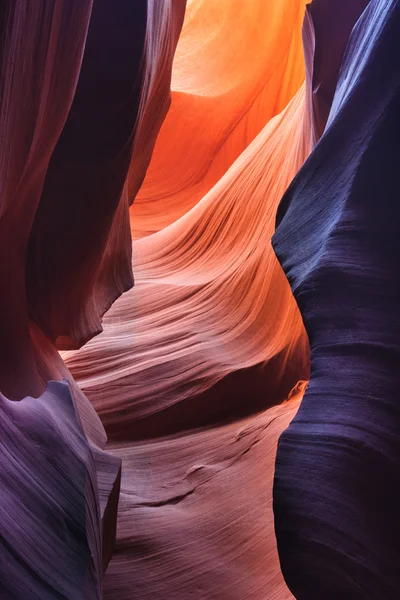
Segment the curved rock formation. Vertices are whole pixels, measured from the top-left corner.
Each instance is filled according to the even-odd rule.
[[[92,401],[108,430],[135,427],[133,421],[160,411],[208,389],[226,374],[274,359],[274,376],[270,377],[270,400],[273,401],[273,385],[276,399],[282,401],[298,379],[299,372],[307,377],[307,350],[301,322],[289,288],[269,244],[276,207],[282,194],[309,152],[309,126],[303,127],[305,95],[302,88],[286,110],[278,117],[271,121],[215,188],[190,212],[173,225],[136,243],[134,253],[135,287],[121,298],[105,316],[103,333],[95,338],[77,353],[63,355],[76,380]]]
[[[6,600],[101,598],[103,573],[113,551],[119,493],[121,488],[116,549],[102,587],[108,600],[289,600],[293,594],[300,600],[395,600],[399,589],[398,457],[400,448],[397,404],[399,343],[397,261],[398,247],[396,166],[400,120],[399,60],[400,5],[398,0],[275,0],[188,0],[176,0],[78,0],[3,0],[0,6],[0,391],[0,556],[0,596]],[[272,483],[277,442],[281,432],[274,485],[274,509],[279,558],[273,528]],[[289,283],[270,245],[278,206],[277,228],[273,244]],[[311,381],[301,403],[309,374],[309,343],[311,347]]]
[[[254,379],[260,391],[247,410],[260,409],[284,399],[299,379],[308,377],[307,342],[295,303],[269,243],[273,230],[276,207],[283,193],[311,150],[309,105],[303,85],[282,112],[268,122],[259,134],[212,189],[185,215],[164,229],[135,243],[133,263],[136,285],[115,304],[104,318],[104,332],[89,342],[80,352],[63,355],[76,380],[94,404],[109,433],[116,436],[142,437],[147,426],[142,420],[202,395],[224,377],[236,371],[262,365]],[[187,407],[191,423],[196,426],[208,419],[212,422],[223,414],[233,416],[236,409],[225,392],[225,400],[198,403],[198,410]],[[301,35],[300,9],[305,3],[297,2],[291,8],[294,31],[287,33],[287,23],[281,20],[281,28],[289,39],[299,39]],[[276,76],[278,88],[269,87],[269,104],[275,91],[277,104],[282,96],[282,76]],[[291,73],[298,68],[299,56],[293,55],[282,64]],[[287,3],[283,2],[280,10],[288,12]],[[178,152],[173,158],[180,161]],[[166,433],[171,423],[169,418]]]
[[[298,397],[293,397],[292,402],[275,407],[259,415],[223,425],[182,432],[177,435],[134,442],[127,439],[113,446],[112,454],[123,458],[123,468],[117,542],[115,553],[104,579],[104,599],[109,600],[129,600],[133,597],[138,600],[186,600],[190,598],[216,600],[226,599],[233,600],[289,600],[293,597],[285,585],[280,571],[273,528],[272,501],[272,482],[277,438],[293,417],[298,407]]]
[[[311,346],[311,379],[298,413],[279,441],[274,489],[274,506],[279,553],[284,577],[298,600],[326,599],[361,600],[395,599],[399,596],[400,580],[398,561],[400,552],[399,489],[400,426],[398,404],[400,346],[398,264],[399,249],[398,169],[400,118],[400,56],[398,45],[400,26],[400,3],[392,0],[372,0],[351,34],[326,130],[319,143],[285,195],[278,211],[274,247],[287,275],[300,308]]]
[[[0,346],[1,432],[0,447],[1,494],[0,503],[0,596],[6,600],[27,600],[31,598],[101,598],[101,575],[109,560],[115,536],[121,461],[103,452],[107,436],[96,412],[72,378],[55,347],[77,347],[101,330],[101,317],[118,295],[132,284],[127,175],[132,162],[136,164],[137,188],[144,175],[168,102],[172,59],[186,4],[178,0],[160,5],[151,1],[121,2],[116,6],[102,0],[72,2],[65,0],[5,0],[0,7]],[[169,47],[159,47],[161,28]],[[152,132],[143,143],[143,127]]]
[[[29,331],[29,307],[26,294],[26,253],[32,226],[38,206],[50,158],[66,120],[72,103],[79,74],[92,6],[91,0],[76,3],[39,0],[35,9],[27,2],[6,0],[1,6],[0,121],[1,140],[0,149],[0,179],[1,187],[0,210],[0,328],[1,332],[0,355],[0,383],[2,392],[9,398],[20,398],[27,394],[40,395],[44,389]],[[61,36],[68,38],[68,43],[60,43]]]
[[[54,381],[49,383],[44,393],[38,398],[27,397],[18,403],[0,395],[1,420],[0,425],[1,454],[0,467],[1,493],[0,543],[0,597],[4,600],[24,600],[36,598],[47,600],[58,598],[97,600],[101,597],[101,533],[96,472],[90,447],[81,427],[68,384]]]
[[[146,178],[131,210],[131,226],[134,239],[158,231],[177,220],[200,201],[214,186],[272,117],[280,113],[298,90],[304,78],[304,71],[301,44],[301,26],[304,14],[305,0],[266,2],[262,0],[251,0],[250,4],[241,0],[195,0],[188,3],[184,25],[175,57],[172,81],[172,105],[160,133]]]
[[[95,1],[76,94],[63,131],[50,160],[42,195],[31,233],[28,251],[27,277],[30,314],[48,336],[62,349],[80,346],[101,330],[101,317],[116,298],[133,285],[131,265],[131,239],[129,226],[127,173],[132,162],[137,182],[130,177],[130,193],[136,193],[147,168],[158,129],[165,115],[169,92],[170,71],[174,49],[182,20],[185,4],[182,0],[165,3],[161,16],[159,4],[152,2],[121,2],[117,10],[106,0]],[[158,47],[160,34],[169,42],[168,48]],[[167,6],[173,14],[164,19]],[[142,140],[144,126],[146,130],[146,143]],[[160,20],[164,31],[160,32]]]

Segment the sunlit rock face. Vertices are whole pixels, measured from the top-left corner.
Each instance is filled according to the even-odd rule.
[[[176,51],[171,85],[172,93],[171,107],[161,130],[146,177],[131,210],[131,228],[135,239],[165,228],[194,207],[221,178],[272,117],[280,113],[298,90],[304,78],[303,57],[301,47],[301,23],[303,19],[305,1],[297,0],[291,3],[252,0],[248,3],[237,0],[192,0],[187,6],[184,24]]]
[[[123,0],[113,3],[102,0],[4,0],[0,7],[0,287],[0,472],[4,489],[0,498],[0,598],[15,599],[199,600],[380,599],[398,598],[398,429],[396,401],[399,334],[398,320],[396,167],[399,124],[399,3],[393,0],[274,0]]]
[[[217,1],[210,15],[211,3],[191,2],[187,8],[186,19],[174,67],[172,81],[188,99],[211,102],[207,116],[196,115],[196,135],[202,135],[207,143],[222,144],[222,138],[212,141],[220,124],[218,116],[224,113],[224,128],[232,128],[230,111],[249,124],[246,135],[233,136],[228,145],[234,154],[224,154],[225,166],[217,180],[206,178],[202,184],[202,195],[194,206],[181,207],[169,225],[135,242],[133,252],[134,288],[115,303],[104,319],[104,332],[89,342],[80,352],[63,354],[74,376],[99,413],[110,435],[119,439],[124,435],[141,437],[154,419],[166,410],[164,432],[171,431],[167,415],[185,412],[191,426],[234,415],[237,410],[253,411],[284,400],[297,381],[308,376],[308,352],[307,341],[295,301],[270,244],[277,206],[285,190],[311,150],[309,96],[305,84],[302,32],[305,2],[280,2],[266,10],[264,2],[254,2],[253,12],[245,9],[243,2]],[[229,21],[234,14],[243,16],[240,39],[247,35],[251,40],[256,29],[260,61],[252,68],[260,79],[248,81],[247,55],[232,77],[232,93],[228,84],[231,61],[221,52],[221,65],[214,59],[215,75],[210,67],[194,75],[185,61],[185,47],[198,56],[232,42]],[[166,155],[176,171],[186,176],[188,170],[182,165],[181,154],[191,152],[195,161],[213,161],[212,147],[190,146],[193,131],[187,128],[179,135],[178,124],[193,118],[192,108],[173,110],[174,92],[172,106],[155,148],[154,159],[149,168],[148,181],[160,153]],[[156,214],[167,214],[179,204],[177,198],[169,192],[166,179],[158,173],[157,188],[168,195]],[[237,372],[250,368],[252,396],[245,402],[230,391],[241,378],[240,390],[247,379]],[[233,382],[210,403],[207,392],[229,374]],[[279,51],[279,61],[273,45],[263,50],[265,36],[254,23],[254,19],[269,29]],[[173,117],[174,134],[165,139],[163,132]],[[190,184],[181,189],[186,198],[192,197]],[[130,218],[141,224],[141,214],[135,215],[135,203]],[[213,29],[216,16],[226,26]],[[241,96],[235,86],[246,94],[246,104],[239,100]],[[151,208],[154,202],[141,200],[141,205]],[[217,117],[211,109],[211,104],[219,107]],[[208,36],[201,36],[199,30],[208,32]],[[260,105],[260,92],[266,103]]]

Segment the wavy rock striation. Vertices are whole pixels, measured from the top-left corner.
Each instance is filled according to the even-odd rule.
[[[77,348],[101,330],[101,317],[117,297],[132,285],[129,203],[145,174],[157,134],[168,105],[172,59],[186,6],[183,0],[162,3],[120,1],[117,6],[101,0],[37,0],[4,0],[0,7],[0,351],[1,426],[0,453],[1,496],[0,501],[0,596],[6,600],[65,598],[72,600],[101,598],[102,571],[107,565],[114,545],[120,478],[120,458],[105,454],[106,433],[95,410],[74,381],[55,348]],[[135,164],[136,180],[128,175],[131,164]],[[152,133],[143,140],[143,128]]]
[[[215,185],[271,118],[281,112],[300,87],[304,78],[304,69],[301,42],[301,25],[304,13],[305,0],[266,2],[262,0],[251,0],[251,4],[238,0],[192,0],[187,7],[184,24],[175,55],[171,86],[172,92],[171,108],[161,129],[148,172],[131,210],[131,226],[134,239],[159,231],[175,221],[199,202]]]
[[[303,317],[311,348],[311,379],[298,413],[279,441],[274,488],[274,506],[277,538],[282,570],[290,588],[298,600],[327,599],[398,599],[400,584],[398,560],[400,552],[399,490],[400,418],[398,403],[400,346],[398,265],[399,247],[398,169],[400,118],[400,55],[398,45],[400,26],[400,3],[393,0],[372,0],[352,31],[325,133],[284,197],[278,211],[274,248],[289,280]]]
[[[0,531],[0,597],[4,600],[51,599],[56,598],[98,600],[101,596],[101,533],[96,472],[90,447],[79,421],[68,383],[54,381],[49,383],[44,393],[38,398],[27,397],[17,403],[0,395],[1,414],[0,433],[1,445],[0,476],[2,485]]]
[[[310,91],[300,85],[293,98],[286,92],[287,108],[270,120],[215,185],[182,217],[156,233],[138,240],[134,245],[133,264],[136,286],[116,302],[104,318],[104,332],[89,342],[81,351],[63,354],[68,367],[101,416],[109,434],[115,437],[142,437],[150,426],[149,420],[166,410],[164,432],[169,433],[173,419],[188,415],[180,427],[197,426],[243,410],[243,400],[234,387],[245,385],[246,374],[232,375],[247,368],[254,393],[246,408],[250,412],[284,400],[297,381],[308,377],[308,344],[296,304],[270,245],[276,209],[282,195],[311,150]],[[300,40],[305,6],[303,2],[292,3],[289,21],[294,31],[287,32],[286,20],[279,23],[289,40]],[[207,400],[207,392],[229,374],[233,382],[211,400]],[[278,103],[282,101],[282,75],[276,75],[274,86],[269,87],[270,104],[274,95]],[[300,57],[293,53],[280,67],[296,73]],[[287,3],[282,1],[281,12],[288,13]],[[179,152],[173,156],[179,165]]]
[[[399,594],[399,419],[396,400],[399,384],[399,323],[397,170],[400,118],[400,2],[395,0],[275,0],[167,0],[79,0],[3,0],[0,6],[0,390],[0,479],[0,596],[6,600],[65,599],[154,600],[280,600],[395,599]],[[277,441],[280,435],[274,486],[274,509],[279,558],[273,529],[272,486]],[[102,577],[113,550],[117,527],[117,545],[103,584]],[[301,403],[308,377],[311,346],[311,380]]]

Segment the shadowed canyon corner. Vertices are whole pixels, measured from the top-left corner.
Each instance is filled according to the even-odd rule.
[[[400,176],[400,0],[8,0],[0,0],[0,600],[400,600]]]

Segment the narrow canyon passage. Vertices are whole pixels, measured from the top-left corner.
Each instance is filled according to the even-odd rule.
[[[0,600],[338,600],[398,600],[400,423],[397,397],[400,382],[398,169],[400,122],[400,1],[394,0],[154,0],[2,0],[0,14]]]

